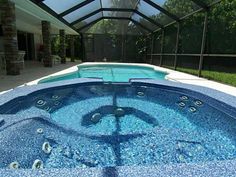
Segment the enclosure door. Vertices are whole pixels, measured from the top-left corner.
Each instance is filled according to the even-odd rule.
[[[32,33],[28,33],[20,31],[17,32],[18,46],[18,50],[25,51],[25,60],[34,60],[35,58],[35,50],[34,39],[34,35]]]

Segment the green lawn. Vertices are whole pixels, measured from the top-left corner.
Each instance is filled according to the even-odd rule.
[[[235,86],[236,88],[236,73],[229,73],[223,72],[209,71],[203,70],[202,73],[202,77],[212,80],[216,81],[230,85]],[[195,75],[198,75],[198,70],[182,68],[177,68],[178,71],[184,72]]]

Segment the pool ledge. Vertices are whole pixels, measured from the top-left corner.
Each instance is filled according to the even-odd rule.
[[[4,174],[5,177],[12,177],[33,176],[42,177],[49,176],[72,177],[84,176],[109,177],[141,177],[145,176],[148,177],[175,176],[175,177],[190,176],[207,176],[211,177],[228,176],[235,176],[236,172],[236,160],[229,160],[227,161],[219,161],[202,163],[194,164],[174,164],[170,165],[150,166],[122,166],[118,167],[96,168],[85,168],[63,169],[53,169],[45,170],[47,169],[39,170],[15,170],[6,169],[0,170],[0,174]]]
[[[187,84],[183,83],[159,80],[143,79],[133,79],[132,78],[131,83],[135,84],[136,83],[140,84],[141,83],[145,85],[146,84],[152,84],[162,86],[174,87],[179,89],[179,91],[181,91],[185,89],[202,94],[210,97],[228,105],[234,108],[236,108],[236,96],[233,96],[217,90],[201,86]],[[194,96],[193,94],[192,96]],[[214,106],[213,104],[212,106]]]
[[[231,107],[236,108],[236,97],[210,88],[199,86],[187,84],[165,80],[140,79],[131,79],[130,82],[132,84],[138,84],[136,83],[145,84],[156,84],[154,85],[173,87],[180,89],[186,89],[206,95],[219,101],[231,106]],[[90,79],[92,78],[77,78],[79,79],[74,79],[49,83],[27,86],[18,87],[10,91],[5,93],[0,96],[0,106],[15,98],[25,96],[33,92],[50,88],[67,86],[74,85],[79,85],[92,83],[96,84],[103,83],[103,80],[98,78]]]
[[[78,84],[82,85],[83,84],[94,83],[94,84],[103,82],[103,80],[98,78],[90,79],[92,78],[78,78],[80,79],[75,79],[63,81],[61,81],[49,83],[34,85],[29,85],[31,86],[26,85],[24,86],[18,87],[2,94],[1,96],[0,94],[0,106],[11,100],[16,98],[19,97],[27,96],[29,94],[37,91],[55,87],[70,86]]]

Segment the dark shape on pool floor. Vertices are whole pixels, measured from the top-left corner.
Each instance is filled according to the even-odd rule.
[[[0,127],[4,125],[5,124],[5,120],[1,118],[0,119]]]
[[[118,177],[119,175],[117,170],[116,167],[105,167],[107,168],[103,168],[102,173],[103,171],[103,175],[101,176],[106,177]]]
[[[92,125],[97,124],[93,122],[91,118],[96,114],[99,113],[103,116],[101,117],[103,117],[107,115],[114,115],[115,118],[117,116],[113,114],[116,110],[118,108],[110,105],[107,106],[103,106],[83,116],[82,120],[81,125],[86,127]],[[148,124],[151,124],[153,127],[158,126],[158,120],[152,117],[146,113],[144,112],[131,107],[118,107],[123,110],[124,110],[124,115],[127,115],[132,114],[139,119],[140,119]],[[123,116],[119,116],[117,117],[121,117]]]

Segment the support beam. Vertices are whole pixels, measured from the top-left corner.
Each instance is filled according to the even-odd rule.
[[[180,23],[177,23],[177,33],[176,40],[175,53],[174,68],[175,71],[177,67],[178,56],[179,48],[179,42],[180,28]]]
[[[102,9],[97,9],[99,10],[96,10],[90,13],[89,14],[82,17],[72,22],[70,25],[72,25],[72,26],[87,19],[88,18],[101,12],[102,12]]]
[[[45,67],[52,67],[53,63],[52,61],[51,50],[51,35],[50,30],[51,32],[51,26],[50,22],[46,21],[42,21],[42,28],[43,44],[43,62]]]
[[[152,30],[150,29],[138,22],[136,20],[125,17],[103,17],[103,19],[110,19],[125,20],[132,21],[135,25],[139,26],[147,31],[149,31],[151,34]]]
[[[91,3],[95,1],[96,0],[87,0],[85,1],[84,1],[65,11],[60,14],[59,13],[59,17],[62,17],[67,15],[74,11],[78,10],[80,8],[90,4]]]
[[[126,9],[120,8],[122,9],[114,8],[103,8],[96,10],[87,15],[85,15],[85,16],[78,19],[70,24],[72,26],[87,19],[88,18],[101,12],[107,11],[107,12],[111,11],[109,12],[132,12],[137,14],[145,19],[151,23],[157,26],[157,27],[164,28],[163,25],[162,25],[149,17],[145,15],[137,10],[133,9]]]
[[[190,0],[202,8],[207,10],[208,8],[207,4],[200,0]]]
[[[45,0],[34,0],[38,3],[41,3]]]
[[[99,18],[89,23],[78,29],[78,31],[80,31],[93,24],[94,24],[103,19],[112,19],[123,20],[127,20],[132,21],[135,25],[139,26],[149,32],[152,33],[152,30],[143,25],[136,21],[132,19],[125,17],[103,17]]]
[[[153,64],[153,55],[152,55],[154,50],[154,46],[155,34],[152,35],[151,48],[151,59],[150,64]]]
[[[162,36],[161,45],[161,50],[160,61],[159,66],[162,66],[163,58],[164,47],[165,39],[165,31],[163,28],[162,32]]]
[[[149,38],[146,38],[145,41],[145,47],[146,45],[145,50],[145,61],[147,61],[148,55],[148,46],[147,39]]]
[[[70,50],[71,62],[75,62],[75,37],[72,35],[70,35]]]
[[[62,17],[58,16],[59,15],[50,8],[48,6],[41,2],[38,2],[41,0],[29,0],[45,11],[50,14],[54,17],[56,18],[63,23],[72,29],[76,31],[76,29],[68,22],[64,19]]]
[[[103,19],[103,17],[101,17],[83,26],[76,31],[80,33],[82,32],[80,31],[90,26],[91,25],[95,24]]]
[[[132,12],[133,14],[135,13],[142,17],[148,21],[161,28],[163,28],[163,25],[162,25],[151,18],[142,13],[136,9],[132,9],[120,8],[103,8],[100,10],[104,11],[119,12]],[[130,16],[130,17],[131,18],[133,15]]]
[[[61,63],[64,64],[66,63],[66,54],[65,39],[66,36],[65,35],[65,30],[61,29],[59,32],[60,38],[60,48],[59,55],[61,58]]]
[[[191,13],[184,16],[180,18],[180,21],[182,21],[194,15],[203,11],[205,11],[205,9],[203,8],[199,8],[201,9],[198,9],[192,12]],[[212,3],[208,5],[208,9],[206,10],[208,10],[212,7],[222,2],[222,0],[217,0]],[[172,22],[171,22],[164,26],[165,29],[167,27],[173,25],[177,23],[178,22],[174,21]],[[154,33],[160,30],[161,29],[158,29],[154,31]]]
[[[84,42],[84,37],[82,33],[80,33],[81,39],[81,43],[82,57],[82,62],[85,62],[87,60],[86,55],[85,47]]]
[[[12,2],[8,0],[3,0],[1,1],[0,2],[0,9],[2,12],[1,17],[2,21],[3,35],[4,33],[3,40],[4,50],[6,66],[6,71],[7,75],[19,75],[20,73],[20,67],[17,58],[18,60],[18,47],[17,36],[16,21],[15,8],[15,4]]]
[[[121,46],[121,52],[122,62],[125,62],[126,59],[125,54],[125,47],[126,49],[125,44],[125,40],[126,38],[124,34],[124,27],[122,30],[121,43],[122,41]]]
[[[158,10],[169,17],[170,18],[176,21],[179,21],[179,18],[175,15],[166,10],[152,1],[150,0],[142,0],[144,1],[150,5]]]
[[[100,0],[100,4],[101,8],[103,7],[102,0]],[[102,11],[102,16],[104,16],[104,13]]]
[[[200,78],[201,74],[201,73],[203,65],[204,53],[205,51],[206,39],[208,27],[208,18],[209,12],[207,11],[206,10],[205,15],[204,23],[203,32],[202,38],[201,51],[199,65],[198,75]]]

